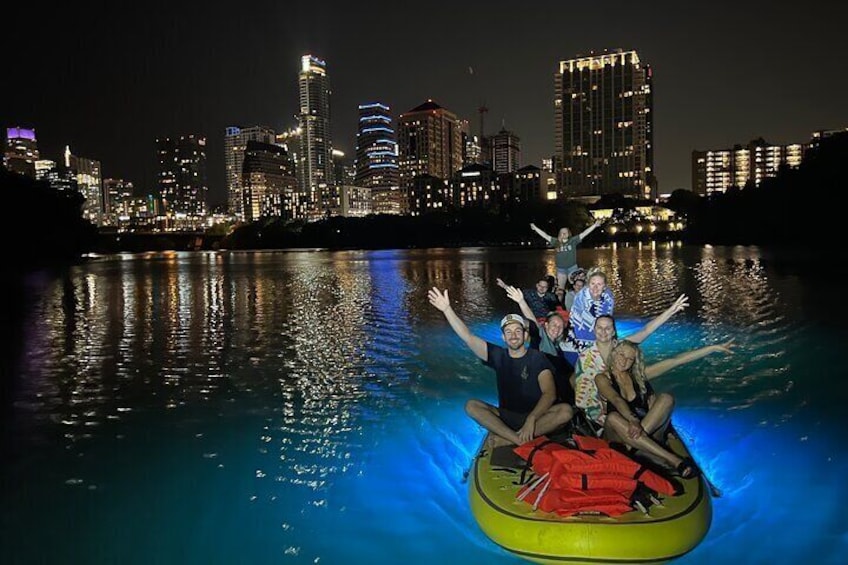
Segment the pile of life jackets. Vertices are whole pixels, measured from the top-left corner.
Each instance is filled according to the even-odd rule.
[[[673,497],[679,491],[670,481],[610,446],[606,440],[574,434],[566,446],[551,441],[544,435],[513,449],[524,460],[535,476],[518,491],[516,497],[543,511],[565,516],[580,514],[601,514],[609,516],[617,516],[638,509],[646,513],[650,504],[658,502],[656,495],[661,494]]]

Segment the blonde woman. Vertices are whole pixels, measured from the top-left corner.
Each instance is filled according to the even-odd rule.
[[[607,404],[604,437],[643,451],[665,462],[683,478],[689,478],[697,475],[699,471],[691,459],[681,457],[663,447],[665,433],[670,422],[675,399],[668,393],[655,393],[649,381],[654,378],[680,365],[694,361],[714,352],[732,353],[733,340],[693,350],[645,367],[640,346],[623,339],[611,351],[608,370],[597,375],[595,379],[598,391]]]

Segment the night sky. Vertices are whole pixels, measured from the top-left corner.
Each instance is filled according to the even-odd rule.
[[[814,130],[848,127],[848,68],[844,38],[848,7],[845,2],[569,2],[564,0],[527,2],[427,2],[416,4],[377,1],[336,3],[264,1],[232,2],[80,2],[60,4],[57,8],[4,6],[3,82],[0,126],[36,127],[42,157],[57,160],[66,143],[76,155],[101,160],[104,176],[132,180],[140,193],[153,190],[155,137],[195,133],[208,136],[210,198],[213,204],[225,201],[223,138],[225,126],[267,125],[279,131],[295,126],[298,108],[297,79],[301,54],[312,53],[326,59],[331,80],[334,145],[353,158],[358,103],[380,100],[390,105],[395,116],[430,98],[478,127],[477,106],[486,103],[486,133],[498,131],[503,123],[522,138],[522,164],[537,164],[553,153],[554,74],[559,60],[611,48],[635,49],[654,72],[655,166],[661,192],[690,187],[691,150],[729,147],[761,136],[771,143],[806,142]]]

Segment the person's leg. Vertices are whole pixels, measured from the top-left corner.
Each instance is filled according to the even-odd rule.
[[[672,395],[665,393],[661,393],[652,397],[649,411],[641,420],[643,428],[647,434],[656,437],[655,432],[659,431],[664,428],[669,421],[674,407],[674,399]]]
[[[627,435],[628,423],[618,412],[612,412],[606,417],[604,432],[604,436],[611,441],[615,441],[620,442],[632,447],[643,451],[669,464],[671,467],[676,468],[683,462],[682,458],[662,447],[648,435],[644,433],[638,438],[634,440]]]
[[[553,431],[568,423],[572,418],[574,414],[573,408],[569,404],[563,403],[555,404],[538,419],[536,423],[535,434],[537,436],[544,435]]]
[[[568,274],[565,269],[557,268],[556,271],[557,280],[557,284],[558,288],[562,288],[564,290],[568,289],[566,286],[568,278]]]
[[[469,399],[465,406],[465,410],[468,415],[480,425],[490,432],[504,439],[510,443],[517,445],[521,443],[515,430],[511,429],[500,417],[496,408],[486,403],[476,399]]]

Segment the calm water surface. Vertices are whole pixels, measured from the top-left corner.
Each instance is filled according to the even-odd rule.
[[[495,401],[494,380],[425,299],[428,287],[448,288],[455,307],[474,332],[497,342],[496,320],[516,307],[494,283],[496,276],[528,288],[539,274],[554,267],[551,251],[469,248],[460,250],[167,253],[99,257],[62,275],[29,278],[22,360],[11,382],[12,407],[2,457],[0,563],[31,564],[324,563],[429,564],[438,559],[471,564],[520,563],[482,535],[469,511],[463,473],[483,434],[462,412],[469,396]],[[690,305],[644,344],[649,359],[659,359],[702,344],[735,338],[738,352],[730,357],[714,355],[656,380],[656,387],[676,395],[675,421],[712,480],[722,489],[708,537],[678,563],[843,563],[848,550],[846,458],[848,349],[844,302],[819,277],[752,247],[716,248],[661,244],[580,250],[580,265],[599,265],[609,273],[624,334],[662,310],[682,291],[690,295]]]

